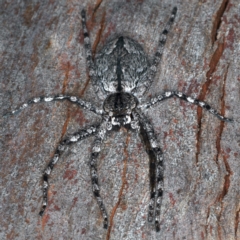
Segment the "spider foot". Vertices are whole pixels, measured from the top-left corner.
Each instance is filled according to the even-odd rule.
[[[44,207],[42,207],[42,209],[39,213],[40,216],[42,217],[46,208],[46,206]]]
[[[158,220],[156,218],[155,222],[155,226],[156,232],[159,232],[160,230],[160,224]]]
[[[40,211],[39,214],[42,218],[43,215],[43,211]]]
[[[148,215],[148,222],[151,222],[149,223],[153,222],[155,214],[154,214],[155,198],[155,192],[152,192],[150,198],[149,206]]]
[[[109,228],[108,227],[108,219],[105,215],[103,225],[104,230],[105,229]]]

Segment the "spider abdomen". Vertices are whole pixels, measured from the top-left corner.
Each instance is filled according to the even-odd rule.
[[[105,46],[102,49],[96,56],[95,62],[96,66],[96,74],[98,79],[98,83],[101,90],[105,93],[113,93],[118,91],[129,92],[133,91],[137,86],[143,85],[146,80],[146,74],[149,67],[149,63],[147,57],[140,44],[129,38],[122,36],[118,38],[111,41]]]

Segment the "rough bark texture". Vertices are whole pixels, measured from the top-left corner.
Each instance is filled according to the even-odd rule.
[[[178,90],[206,101],[224,115],[235,119],[234,123],[221,122],[211,114],[187,103],[172,99],[156,106],[147,113],[153,124],[160,144],[164,152],[165,164],[165,188],[161,212],[161,232],[156,234],[153,226],[147,223],[147,213],[149,197],[148,158],[138,134],[122,129],[109,135],[98,162],[101,191],[109,216],[111,227],[107,230],[102,229],[102,217],[92,193],[88,165],[92,137],[70,147],[61,158],[50,177],[49,204],[45,214],[42,218],[38,215],[42,202],[42,172],[53,155],[56,147],[63,137],[100,120],[95,115],[68,103],[42,103],[26,109],[14,116],[1,118],[0,205],[0,239],[169,239],[240,239],[240,205],[239,201],[240,161],[240,111],[239,107],[240,97],[240,26],[239,4],[237,0],[203,1],[191,0],[148,0],[68,1],[64,0],[58,1],[51,0],[11,1],[3,0],[0,5],[1,99],[1,115],[25,102],[35,96],[64,93],[73,94],[102,106],[94,93],[86,70],[80,12],[84,7],[87,11],[87,21],[94,53],[110,39],[120,35],[131,37],[141,43],[150,58],[155,52],[160,33],[174,5],[178,7],[177,19],[168,37],[159,71],[147,96],[167,90]]]

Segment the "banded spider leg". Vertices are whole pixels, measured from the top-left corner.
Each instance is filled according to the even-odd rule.
[[[100,195],[100,190],[98,181],[97,166],[97,159],[101,150],[103,141],[105,139],[107,131],[111,130],[112,129],[112,125],[109,121],[109,117],[105,115],[103,118],[103,121],[100,126],[98,130],[93,144],[90,162],[90,172],[92,183],[92,187],[93,193],[96,199],[103,216],[103,226],[106,230],[108,227],[108,219],[107,212],[103,203],[102,197]]]
[[[138,110],[133,112],[133,116],[137,121],[139,125],[140,131],[140,136],[145,144],[146,151],[149,156],[149,166],[150,188],[150,198],[148,216],[148,222],[154,222],[156,231],[160,231],[160,211],[162,199],[163,191],[163,154],[158,144],[152,125],[144,114]]]
[[[85,129],[79,131],[73,134],[62,141],[61,141],[56,150],[54,156],[51,160],[48,165],[44,171],[43,176],[43,201],[41,210],[39,213],[40,216],[42,216],[47,206],[48,198],[48,190],[49,186],[48,179],[55,165],[58,161],[61,155],[68,145],[79,142],[80,141],[90,136],[95,135],[99,128],[99,125],[93,125]]]
[[[147,73],[146,77],[147,81],[145,82],[144,87],[138,86],[136,88],[134,91],[135,92],[141,96],[147,89],[151,86],[156,74],[158,66],[161,61],[165,44],[167,39],[167,34],[168,34],[170,29],[174,22],[177,13],[177,9],[178,8],[174,7],[171,13],[171,16],[166,25],[164,29],[160,35],[159,41],[158,43],[157,50],[149,67],[147,71]]]
[[[173,97],[176,97],[180,99],[196,105],[204,109],[205,109],[218,118],[222,121],[228,122],[232,122],[234,120],[225,117],[223,116],[214,109],[207,103],[198,99],[193,99],[195,98],[190,97],[185,94],[181,92],[175,91],[166,91],[165,93],[157,95],[156,96],[151,98],[148,102],[143,103],[138,106],[141,110],[146,109],[160,102]]]
[[[98,115],[102,115],[102,113],[103,111],[99,109],[91,103],[84,100],[76,96],[62,95],[58,95],[54,96],[46,96],[36,97],[29,100],[28,102],[24,103],[18,108],[6,114],[5,115],[5,116],[9,116],[17,114],[17,113],[33,104],[44,102],[65,101],[66,100],[81,107],[81,108],[89,110],[93,112]]]

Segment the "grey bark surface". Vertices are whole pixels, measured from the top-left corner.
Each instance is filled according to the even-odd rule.
[[[45,215],[41,218],[38,214],[42,204],[42,173],[62,138],[94,123],[98,123],[101,119],[92,113],[65,102],[36,104],[11,117],[1,117],[0,162],[0,239],[160,239],[240,239],[240,205],[239,201],[240,165],[240,106],[240,6],[237,0],[207,1],[190,0],[100,1],[12,1],[2,0],[0,6],[0,50],[1,116],[35,96],[53,95],[62,93],[76,95],[101,107],[101,103],[93,91],[86,67],[80,12],[85,7],[87,14],[87,21],[92,47],[94,53],[110,40],[121,35],[127,36],[139,42],[144,48],[150,59],[155,53],[159,36],[174,6],[178,7],[177,18],[168,36],[162,60],[152,86],[144,97],[148,97],[169,90],[178,90],[205,101],[227,117],[235,119],[233,123],[223,123],[209,113],[178,99],[171,99],[155,106],[146,112],[153,125],[159,142],[164,154],[164,192],[161,213],[161,232],[156,234],[153,225],[149,225],[147,221],[149,190],[148,157],[138,134],[124,129],[109,134],[98,162],[99,176],[102,196],[110,219],[111,227],[107,230],[102,229],[102,215],[92,194],[88,163],[93,137],[71,146],[62,156],[50,176],[49,202]]]

